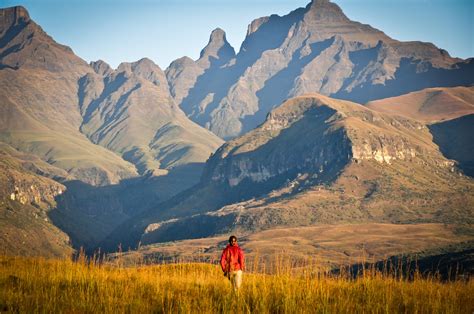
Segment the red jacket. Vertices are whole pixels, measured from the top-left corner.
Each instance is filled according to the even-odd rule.
[[[225,272],[240,270],[244,270],[244,256],[243,252],[238,245],[232,246],[229,243],[226,248],[223,250],[220,262],[222,270]]]

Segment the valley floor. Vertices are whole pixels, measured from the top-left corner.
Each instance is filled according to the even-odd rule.
[[[228,312],[239,313],[288,313],[301,312],[346,313],[360,312],[413,313],[472,313],[474,309],[474,281],[470,279],[442,282],[435,277],[423,277],[416,275],[413,280],[408,280],[393,273],[384,274],[369,270],[362,276],[356,279],[341,275],[337,276],[324,273],[315,273],[311,268],[297,274],[284,265],[272,276],[249,271],[245,273],[243,286],[238,294],[233,293],[229,283],[217,266],[208,264],[176,264],[130,267],[123,267],[118,259],[115,265],[108,264],[86,263],[83,258],[77,261],[34,258],[4,257],[0,259],[0,311],[17,312],[45,312],[114,313],[121,312],[146,313],[150,312],[181,313],[199,312],[204,313]]]

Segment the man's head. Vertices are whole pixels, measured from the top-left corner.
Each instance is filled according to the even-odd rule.
[[[237,245],[237,238],[233,235],[231,235],[229,239],[229,243],[232,247],[233,246]]]

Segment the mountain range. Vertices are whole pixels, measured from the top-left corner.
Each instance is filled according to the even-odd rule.
[[[8,254],[65,256],[82,247],[91,252],[98,249],[114,252],[119,247],[141,249],[143,254],[162,254],[163,243],[174,241],[176,247],[187,247],[192,239],[220,239],[231,231],[242,236],[249,249],[255,247],[268,252],[272,244],[252,245],[265,234],[287,234],[288,230],[314,230],[328,226],[334,230],[359,230],[361,225],[377,233],[383,223],[388,230],[399,230],[398,225],[410,224],[412,232],[446,236],[443,245],[469,246],[473,240],[474,176],[473,120],[474,116],[474,62],[451,57],[447,52],[429,43],[397,41],[370,26],[349,20],[337,5],[327,0],[316,0],[283,16],[272,15],[251,21],[240,50],[236,53],[220,27],[213,31],[198,60],[183,57],[174,61],[164,71],[149,58],[121,64],[115,70],[102,60],[86,63],[69,48],[56,42],[35,23],[23,7],[0,9],[0,115],[1,249]],[[410,246],[397,246],[389,254],[403,253]],[[379,232],[378,243],[396,235]],[[429,247],[427,241],[417,251]],[[299,235],[301,241],[310,231]]]
[[[473,59],[463,60],[450,57],[448,53],[430,43],[416,42],[400,42],[389,37],[381,31],[347,18],[337,5],[327,0],[314,0],[304,8],[300,8],[284,16],[273,15],[253,20],[248,28],[246,37],[237,55],[226,40],[224,31],[217,29],[211,34],[209,44],[203,49],[197,62],[185,57],[174,61],[166,71],[172,94],[176,101],[191,119],[225,139],[229,139],[247,132],[263,122],[267,113],[287,99],[307,93],[317,93],[364,104],[371,100],[395,96],[429,87],[468,85],[472,83]]]

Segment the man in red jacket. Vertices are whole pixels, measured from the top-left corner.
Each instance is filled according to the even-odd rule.
[[[243,252],[237,243],[237,239],[233,234],[229,239],[229,243],[225,249],[223,250],[220,262],[224,275],[228,277],[232,284],[234,290],[238,290],[240,288],[242,281],[242,272],[244,269],[244,256]]]

